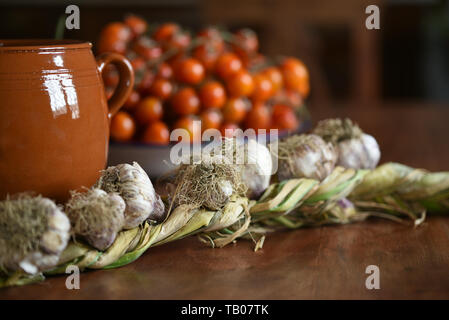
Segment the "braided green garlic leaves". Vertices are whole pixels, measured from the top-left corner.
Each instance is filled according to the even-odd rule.
[[[369,172],[366,176],[361,184],[354,189],[350,196],[351,200],[359,207],[365,210],[380,211],[391,214],[406,215],[415,220],[417,224],[421,223],[426,212],[433,213],[440,213],[449,211],[449,172],[429,172],[423,169],[416,169],[397,163],[386,163]]]
[[[363,179],[368,172],[365,170],[346,169],[342,167],[336,167],[329,176],[321,182],[315,179],[304,178],[287,180],[271,185],[257,203],[251,206],[250,210],[256,229],[263,230],[262,226],[266,229],[283,227],[292,229],[307,226],[317,226],[325,224],[338,223],[347,223],[356,220],[360,218],[351,202],[349,202],[346,198],[352,191]]]

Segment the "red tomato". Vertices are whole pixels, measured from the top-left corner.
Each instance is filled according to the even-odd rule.
[[[286,105],[278,104],[273,107],[272,115],[273,125],[277,128],[281,130],[295,130],[299,127],[299,122],[292,108]]]
[[[208,41],[205,44],[197,46],[193,51],[192,56],[202,63],[206,70],[209,71],[213,71],[215,67],[219,54],[219,52],[214,49],[213,48]]]
[[[219,111],[211,109],[210,110],[206,110],[201,113],[200,115],[201,123],[201,127],[202,131],[204,131],[208,129],[219,129],[223,118]]]
[[[252,100],[257,102],[261,102],[265,101],[271,97],[273,93],[273,89],[272,84],[268,77],[262,73],[259,73],[253,76],[254,84],[254,88],[253,92],[251,96]]]
[[[135,132],[136,128],[133,118],[126,112],[121,111],[114,115],[111,121],[110,129],[110,133],[112,138],[117,141],[129,141],[133,136]]]
[[[178,81],[189,84],[198,84],[203,80],[205,75],[205,71],[203,65],[197,60],[193,58],[186,58],[179,61],[175,64],[175,70],[174,68],[175,77]]]
[[[133,50],[140,56],[144,58],[146,60],[152,60],[160,58],[162,54],[162,49],[157,42],[147,37],[141,37],[135,42],[133,46]]]
[[[134,71],[136,72],[143,71],[145,67],[145,61],[143,58],[139,57],[136,57],[132,59],[129,59]]]
[[[259,129],[269,129],[271,124],[270,113],[268,108],[265,104],[259,103],[255,104],[254,104],[250,111],[248,113],[245,120],[245,124],[246,128],[251,128],[256,130]]]
[[[160,121],[157,121],[152,123],[147,126],[143,133],[142,140],[143,142],[155,144],[160,145],[168,145],[170,141],[170,133],[168,128],[164,123]]]
[[[180,30],[180,26],[174,23],[165,23],[161,25],[154,31],[153,38],[154,39],[159,42],[168,41],[174,34]]]
[[[266,75],[271,82],[272,83],[273,93],[276,93],[282,88],[283,84],[283,80],[281,71],[278,68],[274,67],[270,67],[266,69],[262,72]]]
[[[201,103],[204,108],[221,108],[226,101],[226,95],[225,90],[219,82],[215,81],[211,81],[206,83],[200,88],[199,95]]]
[[[162,100],[166,100],[167,99],[172,95],[173,91],[173,86],[172,84],[169,80],[161,78],[157,78],[153,83],[150,89],[150,93],[158,98]]]
[[[180,90],[174,94],[171,100],[171,103],[174,110],[178,115],[186,115],[195,114],[199,111],[200,105],[200,100],[196,94],[194,89],[190,87],[185,87]]]
[[[293,58],[286,58],[281,65],[281,69],[283,76],[284,83],[287,89],[293,90],[299,92],[304,99],[309,93],[310,89],[309,85],[309,74],[307,69],[303,63],[299,59]]]
[[[126,42],[117,40],[111,37],[103,37],[103,38],[99,40],[98,47],[97,45],[98,51],[97,49],[98,54],[109,52],[119,53],[120,54],[124,55],[126,52],[127,48],[127,44]]]
[[[121,54],[125,54],[127,44],[131,38],[132,34],[128,26],[123,23],[118,22],[114,22],[105,26],[101,32],[99,41],[98,46],[98,53],[111,52],[116,52]]]
[[[245,70],[241,70],[236,73],[230,76],[226,80],[227,88],[230,95],[234,97],[249,96],[251,95],[254,89],[254,82],[252,76]]]
[[[147,70],[144,74],[142,78],[137,84],[138,91],[143,95],[148,95],[149,93],[149,91],[154,81],[154,75],[151,71]]]
[[[178,31],[172,35],[164,45],[165,50],[172,49],[176,49],[181,50],[186,48],[190,45],[191,41],[191,37],[189,33],[184,31]]]
[[[129,27],[134,37],[136,37],[142,34],[146,31],[148,26],[147,25],[146,21],[139,17],[131,14],[132,15],[127,15],[124,20],[125,24]]]
[[[234,42],[232,46],[233,50],[240,58],[244,64],[247,68],[251,63],[251,59],[257,52],[259,45],[258,39],[256,33],[250,29],[241,29],[234,34]]]
[[[198,32],[197,37],[206,43],[209,44],[209,48],[213,50],[219,54],[223,52],[225,47],[225,44],[220,32],[217,28],[212,27],[208,27]]]
[[[135,112],[135,116],[137,120],[140,124],[145,125],[158,120],[162,118],[163,112],[163,108],[162,104],[160,100],[154,97],[149,97],[142,99],[140,103],[138,104]]]
[[[218,59],[216,63],[215,69],[217,74],[223,79],[225,79],[241,70],[243,68],[242,63],[238,56],[233,53],[223,53]]]
[[[197,35],[200,45],[194,48],[193,52],[193,56],[201,62],[204,66],[207,71],[213,71],[215,67],[216,62],[219,56],[224,50],[224,41],[218,29],[212,27],[208,27],[200,31]]]
[[[104,35],[112,36],[121,41],[127,42],[131,39],[131,35],[132,37],[131,31],[127,25],[123,23],[119,22],[113,22],[108,24],[103,28],[102,33]]]
[[[173,70],[171,66],[167,63],[164,62],[159,65],[157,76],[161,78],[167,79],[171,79],[173,76]]]
[[[236,51],[242,50],[248,53],[252,54],[257,52],[259,47],[259,42],[257,36],[257,35],[253,30],[246,28],[245,29],[241,29],[237,31],[234,35],[234,38],[235,42],[232,48]]]
[[[246,112],[247,114],[248,105],[243,99],[239,98],[231,98],[229,99],[228,99],[222,111],[224,119],[225,122],[234,123],[239,123],[245,118]]]
[[[140,100],[140,95],[137,91],[133,90],[128,97],[128,98],[125,103],[124,102],[123,108],[127,110],[131,110],[135,108],[139,102]]]

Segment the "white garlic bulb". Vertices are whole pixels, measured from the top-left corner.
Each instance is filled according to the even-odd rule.
[[[52,200],[38,196],[39,197],[32,197],[23,195],[14,200],[8,199],[0,202],[0,269],[12,271],[22,270],[27,273],[32,274],[52,268],[57,265],[60,255],[67,245],[70,235],[70,223],[68,218]]]
[[[342,166],[346,168],[365,169],[374,169],[377,165],[380,159],[380,149],[374,137],[370,135],[366,134],[362,134],[359,138],[355,138],[344,140],[338,143],[337,148],[339,154],[339,158],[338,165]]]
[[[116,166],[112,166],[104,170],[95,187],[101,188],[107,192],[116,192],[123,198],[126,204],[125,215],[124,229],[131,229],[136,227],[148,219],[159,222],[163,220],[165,216],[165,209],[161,199],[156,193],[150,179],[144,170],[140,167],[138,163],[134,162],[133,165],[127,164],[120,164]]]
[[[211,150],[205,149],[198,155],[191,159],[192,164],[183,164],[178,167],[174,176],[175,192],[169,196],[175,201],[176,206],[185,204],[198,207],[203,207],[212,210],[221,210],[233,194],[241,195],[246,191],[246,187],[242,181],[239,167],[232,163],[232,158],[222,154],[221,148]]]
[[[312,134],[294,135],[279,142],[278,152],[277,156],[278,160],[278,177],[280,181],[295,178],[310,178],[322,181],[332,172],[337,161],[337,153],[332,144],[326,142],[319,136]]]
[[[246,141],[242,140],[227,138],[212,150],[212,154],[223,155],[228,162],[240,169],[241,179],[247,189],[247,198],[256,198],[269,186],[272,173],[273,165],[270,152],[266,146],[260,143],[255,138],[251,138]]]
[[[270,152],[267,147],[253,139],[249,139],[246,144],[239,143],[240,148],[243,148],[244,160],[242,168],[242,179],[248,189],[247,194],[248,198],[258,198],[263,192],[269,186],[272,172],[273,165]]]
[[[374,137],[363,132],[357,124],[346,118],[347,119],[327,119],[319,122],[314,131],[315,134],[319,135],[325,140],[333,144],[337,150],[338,154],[338,165],[348,168],[361,169],[374,169],[378,163],[381,155],[379,145]]]
[[[78,237],[85,239],[90,245],[99,250],[106,250],[114,242],[119,231],[121,231],[124,225],[124,221],[125,201],[116,193],[109,193],[97,188],[93,188],[84,193],[73,193],[71,198],[66,205],[66,212],[72,225],[72,232]]]

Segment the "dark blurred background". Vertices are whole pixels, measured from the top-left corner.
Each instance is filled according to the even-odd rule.
[[[271,55],[293,55],[302,59],[310,69],[312,92],[310,104],[332,104],[338,102],[360,104],[370,104],[374,102],[426,102],[446,104],[449,100],[449,60],[449,6],[447,1],[417,0],[339,0],[316,0],[312,1],[278,0],[129,0],[124,1],[108,0],[70,1],[60,0],[0,0],[0,38],[54,38],[58,18],[64,14],[66,5],[77,4],[81,12],[81,30],[65,30],[65,37],[96,41],[102,27],[110,21],[121,20],[126,13],[135,13],[147,19],[150,24],[171,21],[175,21],[195,31],[204,25],[217,24],[233,29],[241,27],[251,27],[258,33],[262,52]],[[365,25],[365,7],[374,3],[380,7],[380,30],[366,30]]]

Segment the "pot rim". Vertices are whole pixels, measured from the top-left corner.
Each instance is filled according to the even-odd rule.
[[[36,51],[53,50],[76,49],[89,49],[92,47],[92,43],[87,41],[76,40],[68,39],[57,40],[53,39],[0,39],[0,52],[11,51],[28,51],[32,52]]]

